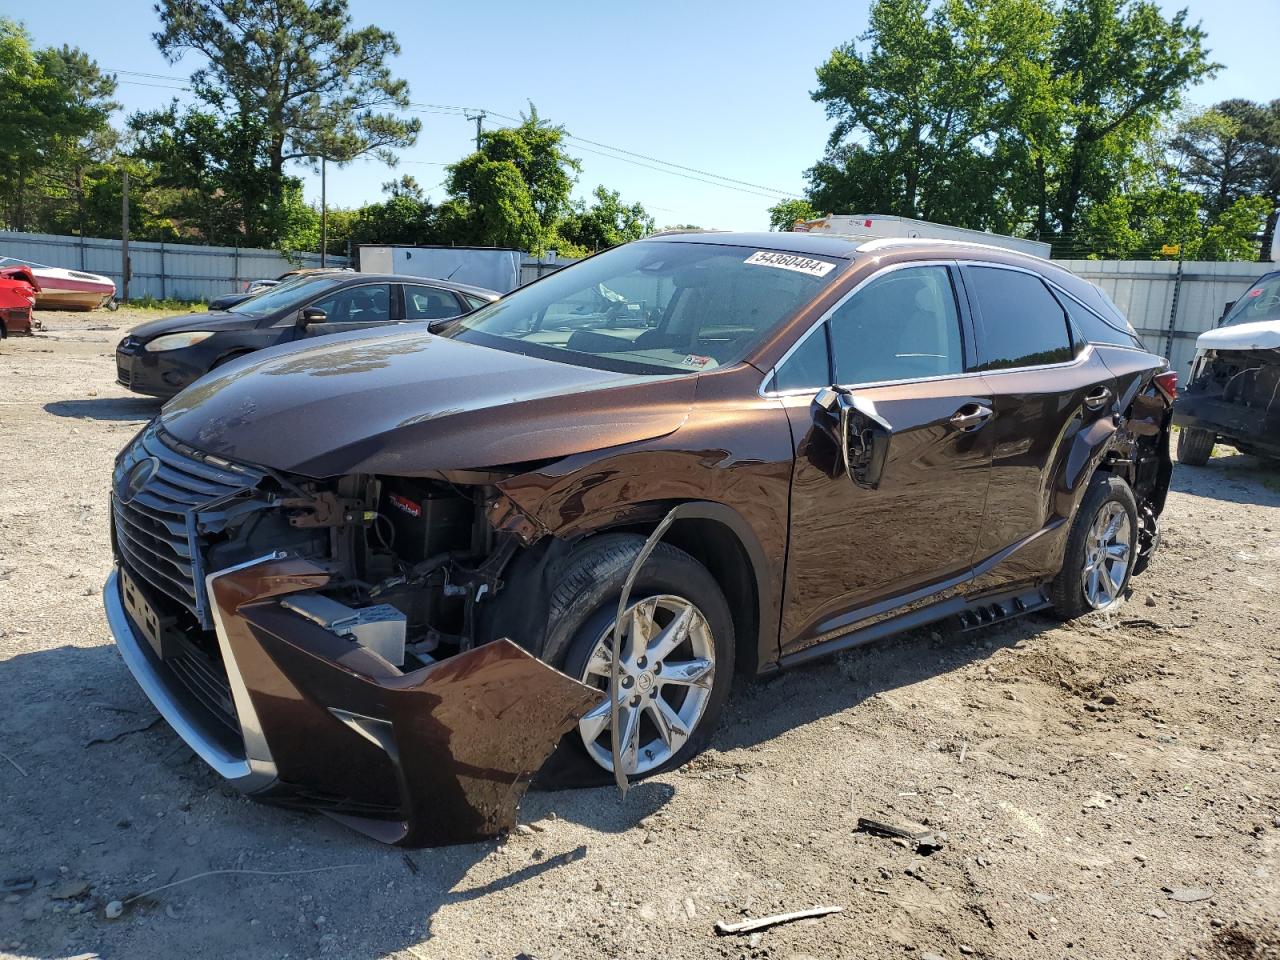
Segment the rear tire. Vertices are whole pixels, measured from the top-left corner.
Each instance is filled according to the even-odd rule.
[[[1212,431],[1194,427],[1182,427],[1179,432],[1177,447],[1177,456],[1180,463],[1193,466],[1204,466],[1210,458],[1216,443],[1216,434]]]
[[[712,575],[692,557],[671,545],[659,543],[642,567],[629,595],[628,612],[637,608],[646,629],[658,630],[648,637],[646,651],[656,651],[661,631],[683,615],[685,639],[675,648],[639,667],[639,651],[629,659],[630,633],[624,633],[624,662],[630,672],[622,678],[636,692],[624,706],[637,712],[635,750],[623,759],[638,772],[627,772],[633,781],[678,767],[704,748],[713,734],[728,697],[734,670],[734,627],[727,601]],[[550,604],[545,660],[568,675],[603,690],[608,688],[608,660],[599,658],[602,643],[608,649],[623,583],[646,538],[632,534],[603,534],[586,540],[566,559],[557,577]],[[594,711],[569,732],[538,775],[536,784],[545,790],[613,783],[607,697],[601,714]],[[711,671],[692,684],[675,678],[674,669],[710,660]],[[626,717],[620,714],[620,723],[627,729]],[[657,725],[665,717],[664,730]]]
[[[1138,520],[1136,500],[1130,487],[1123,479],[1109,474],[1097,474],[1093,478],[1072,524],[1061,570],[1051,586],[1051,598],[1055,612],[1065,621],[1088,613],[1113,608],[1123,601],[1138,551]]]

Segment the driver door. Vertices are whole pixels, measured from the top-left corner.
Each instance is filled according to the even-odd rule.
[[[323,322],[308,323],[302,330],[302,335],[307,337],[324,336],[351,330],[383,326],[399,319],[400,311],[395,294],[397,289],[390,283],[374,283],[344,287],[325,294],[315,301],[307,305],[306,309],[318,309],[324,311],[326,318]]]
[[[784,657],[899,612],[954,595],[968,582],[983,517],[992,461],[992,398],[982,375],[970,372],[976,351],[952,264],[906,265],[881,272],[854,290],[777,367],[774,385],[787,409],[795,451],[781,649]],[[841,430],[821,401],[830,402],[837,393],[816,389],[836,383],[856,436],[875,441],[845,456],[840,447]]]

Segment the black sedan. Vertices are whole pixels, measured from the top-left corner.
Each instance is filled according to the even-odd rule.
[[[416,321],[426,321],[456,317],[498,299],[501,295],[491,290],[444,281],[414,277],[337,272],[302,277],[280,285],[222,311],[183,315],[144,323],[132,329],[116,348],[117,381],[134,392],[161,398],[171,397],[210,370],[240,356],[269,346],[351,330]]]

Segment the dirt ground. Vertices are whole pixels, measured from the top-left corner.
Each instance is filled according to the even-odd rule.
[[[623,802],[609,789],[528,796],[522,815],[528,828],[504,841],[406,853],[378,845],[323,818],[256,806],[226,789],[157,717],[115,653],[101,609],[100,587],[110,568],[106,495],[112,458],[158,407],[115,386],[111,350],[122,329],[139,318],[120,314],[45,314],[45,333],[0,344],[0,876],[0,956],[28,958],[473,958],[695,957],[826,958],[1241,958],[1280,957],[1280,476],[1229,450],[1203,468],[1177,467],[1162,550],[1121,611],[1062,625],[1040,615],[987,631],[925,630],[766,681],[740,684],[711,749],[687,768],[642,784]],[[759,940],[715,934],[714,922],[830,904],[843,913],[770,929]],[[946,832],[943,848],[929,856],[855,829],[859,815]],[[123,917],[106,919],[109,901],[126,903]]]

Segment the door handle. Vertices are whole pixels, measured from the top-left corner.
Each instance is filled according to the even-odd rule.
[[[1112,397],[1112,392],[1107,386],[1099,386],[1088,393],[1084,398],[1084,403],[1087,408],[1096,411],[1102,409]]]
[[[977,430],[991,418],[993,411],[988,407],[977,402],[964,405],[950,418],[950,423],[962,430],[967,431]]]

